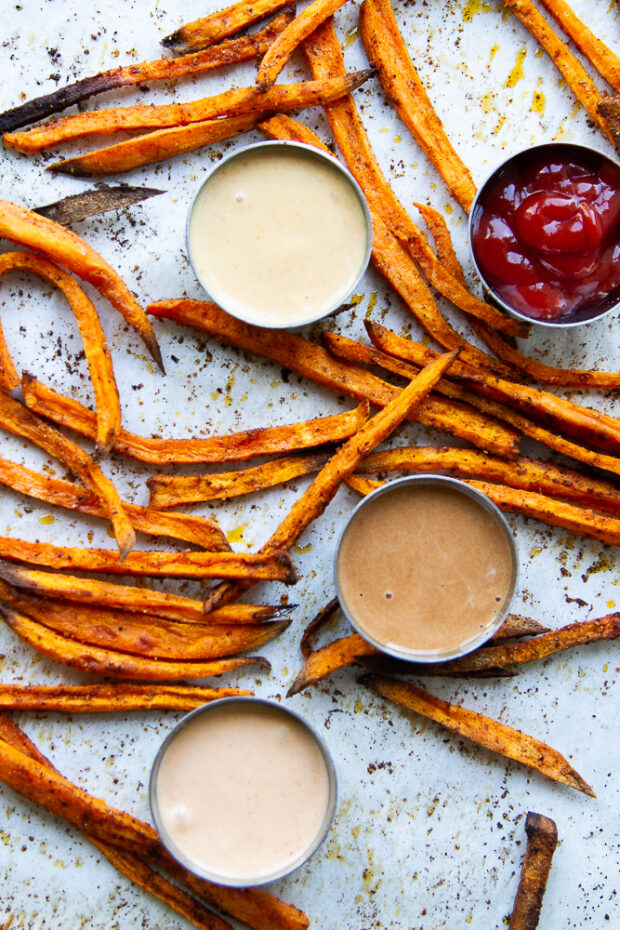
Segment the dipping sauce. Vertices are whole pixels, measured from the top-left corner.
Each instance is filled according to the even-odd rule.
[[[514,588],[516,571],[513,544],[501,515],[483,506],[482,495],[470,496],[460,483],[448,478],[404,478],[369,496],[354,513],[342,537],[336,560],[337,587],[343,610],[360,633],[380,649],[403,658],[431,661],[463,654],[489,637],[503,620]]]
[[[297,716],[267,702],[252,698],[220,700],[188,716],[161,749],[153,771],[151,790],[153,816],[163,840],[173,854],[199,875],[230,885],[252,885],[282,876],[305,860],[320,843],[329,825],[335,801],[333,771],[327,756],[312,730]]]
[[[298,326],[315,320],[336,308],[351,292],[367,266],[370,251],[371,229],[366,203],[354,180],[334,159],[304,145],[274,142],[250,147],[231,156],[209,176],[196,198],[188,226],[189,251],[194,269],[206,290],[226,311],[248,322],[271,327]]]
[[[553,144],[538,147],[509,159],[489,180],[480,192],[472,212],[471,239],[475,261],[488,286],[507,306],[532,319],[563,324],[590,319],[607,310],[620,299],[620,167],[601,153],[570,144]]]

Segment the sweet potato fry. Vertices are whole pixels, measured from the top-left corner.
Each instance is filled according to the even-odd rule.
[[[399,471],[429,472],[444,471],[456,476],[475,477],[550,496],[563,498],[620,517],[620,491],[615,485],[557,465],[547,461],[523,457],[508,461],[467,448],[419,447],[403,447],[372,453],[356,470],[361,474],[372,474]]]
[[[0,685],[0,710],[41,711],[75,713],[124,713],[132,711],[171,710],[187,712],[202,706],[210,701],[233,696],[251,696],[254,692],[237,688],[158,684],[145,685],[120,682],[115,684],[70,685],[48,686],[5,684]]]
[[[328,454],[285,457],[243,470],[197,476],[163,475],[154,475],[146,482],[150,492],[150,506],[165,508],[176,506],[180,504],[231,498],[260,491],[318,471],[328,461]]]
[[[450,371],[453,378],[464,381],[467,385],[485,396],[517,408],[521,412],[535,417],[571,435],[611,452],[620,452],[620,419],[577,404],[555,394],[512,382],[496,376],[473,372],[462,364],[458,364]],[[423,358],[435,357],[436,353],[420,344],[398,336],[380,325],[372,323],[366,326],[373,344],[387,353],[414,362]]]
[[[250,4],[245,0],[241,0],[235,4],[204,18],[198,19],[182,26],[177,30],[163,39],[161,44],[177,55],[206,48],[229,37],[262,20],[288,5],[291,0],[256,0]]]
[[[379,79],[388,98],[396,109],[400,117],[440,174],[452,194],[467,213],[470,209],[477,191],[471,174],[454,149],[416,71],[396,22],[389,0],[365,0],[360,9],[360,34],[370,64],[378,69]]]
[[[0,482],[16,491],[49,503],[91,515],[106,518],[108,513],[101,502],[87,488],[59,479],[38,473],[0,457]],[[150,535],[168,537],[188,542],[213,551],[225,551],[231,548],[224,533],[216,523],[204,517],[158,511],[145,507],[123,502],[123,507],[134,529]]]
[[[203,601],[140,587],[124,586],[98,580],[32,570],[0,561],[0,596],[8,603],[44,624],[49,615],[65,611],[70,603],[76,620],[85,625],[96,621],[97,611],[101,608],[141,615],[146,621],[151,617],[178,621],[183,624],[198,624],[202,627],[208,626],[257,625],[264,621],[288,614],[296,605],[275,606],[243,604],[228,605],[205,615]],[[77,605],[96,605],[94,615]],[[59,600],[61,604],[52,602]]]
[[[290,369],[321,384],[359,399],[366,399],[378,406],[383,406],[397,395],[398,389],[357,366],[336,361],[327,351],[295,334],[282,331],[271,331],[239,322],[212,303],[186,300],[160,301],[150,305],[147,311],[154,315],[171,319],[207,333],[217,340],[269,358]],[[494,420],[471,418],[471,412],[461,405],[448,405],[439,399],[427,397],[411,416],[418,421],[469,440],[475,445],[508,457],[518,454],[518,436],[514,431],[506,430]]]
[[[98,315],[91,301],[73,278],[45,257],[27,252],[19,251],[3,253],[0,257],[0,276],[17,271],[31,272],[59,288],[66,298],[75,317],[82,340],[91,378],[97,412],[96,445],[92,460],[97,461],[106,456],[112,447],[119,433],[121,420],[120,403],[109,348]]]
[[[464,312],[483,319],[496,328],[511,335],[527,335],[529,326],[515,326],[515,321],[471,294],[442,266],[420,230],[412,221],[396,197],[380,169],[352,98],[347,95],[325,109],[335,138],[348,166],[365,193],[373,218],[373,233],[379,244],[373,241],[373,253],[383,253],[387,246],[384,232],[375,221],[376,216],[404,243],[430,283]],[[314,79],[334,78],[345,73],[342,55],[331,21],[326,21],[303,44]],[[442,317],[429,294],[424,308],[416,308],[408,301],[414,314],[445,349],[465,342]],[[468,345],[468,351],[474,359],[484,359],[483,354]],[[377,255],[378,261],[385,266],[387,279],[393,260],[383,263]],[[424,291],[417,285],[418,296]]]
[[[579,19],[565,0],[541,0],[542,4],[549,12],[599,73],[616,91],[620,93],[620,58]]]
[[[0,237],[45,254],[49,258],[90,283],[121,313],[142,339],[154,359],[163,371],[160,348],[150,322],[127,286],[107,262],[90,246],[74,233],[63,226],[22,207],[0,199]]]
[[[598,106],[599,112],[608,122],[614,143],[617,150],[620,151],[620,95],[616,94],[615,96],[603,97]]]
[[[84,100],[115,88],[153,81],[178,79],[188,75],[193,76],[227,65],[247,61],[264,54],[276,37],[294,17],[294,5],[290,4],[273,21],[254,34],[224,41],[201,52],[194,53],[175,59],[166,58],[118,67],[78,81],[56,90],[49,94],[33,99],[0,114],[0,133],[9,132],[28,124],[44,119]],[[54,216],[55,221],[64,222],[61,218]]]
[[[553,856],[558,840],[557,826],[553,820],[539,813],[528,812],[525,825],[527,844],[516,897],[509,924],[509,930],[537,930],[544,894]]]
[[[39,652],[69,667],[113,678],[154,681],[170,681],[218,676],[224,673],[248,666],[268,668],[269,664],[264,658],[248,656],[207,660],[161,660],[119,652],[79,642],[61,635],[30,618],[0,600],[0,616],[11,630],[21,639]]]
[[[577,99],[586,110],[593,121],[605,134],[613,142],[607,121],[598,113],[598,105],[602,98],[588,74],[580,63],[549,25],[531,0],[503,0],[504,4],[508,7],[547,53],[557,68]]]
[[[410,684],[379,676],[365,676],[359,681],[379,695],[394,702],[408,710],[422,715],[490,750],[537,770],[550,779],[563,783],[592,797],[596,797],[593,790],[560,753],[539,740],[500,722],[464,707],[450,704]]]
[[[258,70],[256,82],[262,93],[266,92],[274,83],[295,49],[322,23],[344,4],[347,0],[314,0],[309,5],[305,7],[277,38],[265,54]]]
[[[99,188],[95,188],[71,195],[46,205],[34,208],[34,212],[64,226],[69,226],[92,216],[114,210],[122,209],[165,192],[154,188],[130,186],[121,184],[116,186],[103,185]]]
[[[55,457],[73,471],[90,489],[95,495],[112,523],[119,548],[121,561],[131,549],[135,541],[135,535],[130,521],[123,508],[122,502],[115,487],[81,447],[74,443],[57,430],[50,426],[6,393],[0,391],[0,426],[13,434],[26,438]]]
[[[301,142],[321,149],[327,153],[332,154],[328,146],[324,145],[315,133],[304,124],[285,114],[278,114],[261,122],[258,127],[267,138]]]
[[[194,122],[187,125],[159,130],[72,158],[59,161],[47,166],[46,170],[77,177],[87,177],[121,173],[139,167],[190,152],[212,143],[229,139],[255,128],[259,117],[245,115]]]
[[[334,597],[319,611],[307,625],[304,630],[300,643],[300,650],[304,658],[308,658],[315,650],[313,645],[314,637],[326,624],[330,622],[340,609],[338,598]]]
[[[166,576],[172,577],[205,578],[215,577],[281,581],[292,585],[297,579],[296,572],[289,555],[285,552],[255,553],[213,552],[209,551],[191,552],[136,551],[129,553],[123,562],[117,552],[105,549],[61,547],[0,536],[0,558],[41,565],[56,569],[70,569],[78,571],[103,572],[110,574]]]
[[[368,412],[366,403],[362,402],[357,408],[347,412],[285,425],[255,429],[201,439],[166,439],[138,436],[121,429],[114,451],[125,456],[156,465],[214,463],[246,460],[253,457],[300,450],[350,438],[362,424]],[[32,409],[62,425],[90,438],[95,434],[95,414],[73,399],[57,393],[29,376],[22,379],[22,387],[27,404]]]
[[[225,116],[246,116],[263,117],[272,113],[322,105],[352,92],[374,74],[372,68],[336,77],[288,85],[276,85],[263,95],[255,86],[229,90],[216,95],[187,103],[120,107],[89,111],[59,118],[28,130],[3,134],[4,146],[26,154],[36,154],[70,139],[87,138],[93,135],[110,135],[120,131],[180,126]]]

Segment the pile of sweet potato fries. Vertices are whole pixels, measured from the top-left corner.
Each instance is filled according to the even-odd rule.
[[[620,545],[620,421],[546,388],[620,389],[620,372],[564,369],[528,357],[515,344],[529,329],[470,292],[442,216],[427,205],[417,205],[433,241],[413,221],[381,172],[351,93],[376,74],[384,93],[464,211],[469,212],[476,190],[472,176],[448,138],[404,43],[389,0],[363,0],[358,28],[371,68],[347,75],[331,16],[346,0],[314,0],[298,14],[287,0],[241,0],[230,8],[181,27],[162,43],[174,56],[106,71],[0,114],[4,146],[31,155],[74,139],[138,130],[130,139],[49,165],[51,170],[78,176],[117,174],[257,129],[267,138],[296,140],[325,149],[325,143],[288,112],[322,105],[337,148],[369,201],[374,233],[372,261],[439,349],[401,336],[368,319],[368,343],[325,331],[322,346],[304,336],[241,324],[211,302],[168,298],[143,309],[125,281],[88,243],[55,220],[7,201],[0,202],[0,237],[23,249],[0,254],[0,276],[16,271],[32,273],[62,290],[77,320],[93,386],[95,411],[16,369],[0,328],[0,427],[38,446],[64,465],[81,483],[59,480],[0,457],[0,483],[38,500],[111,521],[119,551],[64,546],[0,537],[0,616],[16,635],[42,653],[70,667],[129,682],[69,687],[0,686],[0,708],[88,712],[140,709],[190,709],[216,697],[244,691],[165,684],[269,664],[248,654],[285,630],[289,608],[239,602],[258,581],[296,582],[290,550],[344,484],[363,495],[379,485],[370,475],[441,470],[484,491],[502,509],[612,545]],[[205,438],[169,439],[141,437],[124,429],[112,358],[95,309],[76,277],[94,286],[138,333],[162,371],[165,363],[149,317],[173,320],[222,343],[261,356],[358,403],[344,414]],[[366,666],[361,683],[381,697],[593,797],[593,790],[560,753],[535,738],[466,708],[449,704],[393,675],[470,677],[512,676],[520,666],[575,646],[620,637],[620,613],[548,631],[532,620],[511,615],[492,642],[456,662],[416,667],[385,658],[356,633],[314,649],[313,636],[338,609],[334,601],[311,623],[301,641],[305,663],[288,694],[308,688],[348,665]],[[306,915],[263,892],[218,889],[196,878],[169,859],[151,828],[69,784],[9,719],[0,713],[0,780],[76,824],[119,869],[201,927],[223,930],[228,925],[160,872],[214,906],[257,929],[307,927]],[[308,474],[315,477],[258,552],[237,554],[215,522],[168,508],[258,492]],[[95,109],[47,120],[54,114],[112,88],[195,75],[253,59],[260,61],[255,85],[186,103]],[[620,98],[603,94],[531,0],[503,0],[551,57],[581,105],[608,139],[620,138]],[[153,465],[244,462],[260,455],[269,459],[241,470],[180,476],[155,473],[148,480],[150,506],[141,508],[123,499],[98,464],[110,453]],[[564,0],[540,0],[615,93],[620,93],[620,60],[578,19]],[[148,587],[84,577],[84,573],[134,577],[216,579],[204,601]],[[408,419],[440,431],[443,445],[375,449]],[[431,287],[465,314],[486,350],[464,338],[440,311]],[[275,83],[294,50],[300,46],[306,56],[312,80],[290,85]],[[133,551],[136,531],[194,547],[180,551]],[[579,466],[520,455],[522,437],[535,440]],[[65,430],[95,442],[90,455]],[[20,385],[24,403],[10,395]]]

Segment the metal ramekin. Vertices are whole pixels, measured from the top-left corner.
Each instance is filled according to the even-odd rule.
[[[229,314],[247,323],[257,326],[261,325],[273,329],[283,329],[296,330],[311,324],[327,316],[341,306],[355,290],[366,271],[370,260],[373,236],[372,221],[367,201],[359,185],[351,173],[330,154],[305,143],[283,140],[268,140],[243,147],[224,156],[208,174],[198,190],[190,207],[186,224],[186,243],[187,251],[192,268],[197,279],[209,297],[217,302],[198,272],[192,253],[189,234],[192,216],[196,203],[204,187],[208,185],[213,176],[231,161],[244,156],[251,151],[280,147],[300,149],[309,156],[328,164],[346,179],[361,205],[365,220],[367,240],[364,256],[358,275],[347,294],[340,298],[326,310],[301,322],[290,324],[273,322],[259,324],[254,317],[243,315],[220,300],[219,305]]]
[[[446,661],[458,658],[476,649],[494,635],[501,626],[509,612],[511,603],[518,580],[518,553],[511,529],[503,514],[485,494],[457,479],[441,475],[413,475],[392,481],[372,492],[359,503],[352,512],[338,542],[334,564],[335,584],[342,611],[355,630],[380,651],[396,658],[415,663],[426,663]],[[451,650],[429,650],[417,651],[398,647],[394,644],[386,644],[371,636],[357,621],[355,616],[348,610],[343,598],[338,575],[338,559],[342,541],[350,524],[355,520],[356,516],[369,502],[403,487],[413,485],[431,485],[447,487],[471,498],[491,514],[503,531],[510,550],[512,566],[511,578],[504,604],[492,623],[477,635]]]
[[[290,874],[302,865],[313,855],[326,838],[332,823],[336,807],[337,795],[337,786],[335,768],[332,758],[325,744],[313,727],[297,713],[277,703],[260,698],[239,696],[220,699],[209,703],[187,714],[170,732],[157,752],[151,771],[149,786],[149,801],[152,818],[161,841],[172,856],[190,871],[202,878],[230,887],[249,887],[261,885],[281,878]],[[235,704],[264,705],[286,717],[294,719],[311,736],[321,753],[326,769],[328,781],[328,798],[324,816],[313,842],[292,861],[288,861],[284,867],[271,873],[241,878],[211,871],[201,868],[180,849],[168,834],[163,822],[157,799],[157,777],[165,753],[178,734],[198,716],[209,713],[223,705],[229,706]]]
[[[594,155],[620,168],[620,162],[595,147],[573,142],[548,142],[515,153],[496,166],[481,185],[473,202],[469,216],[468,233],[470,252],[475,268],[490,301],[514,317],[525,322],[551,329],[576,327],[598,320],[620,308],[620,296],[613,294],[598,304],[578,312],[575,318],[568,320],[544,320],[525,315],[508,304],[499,296],[488,281],[478,264],[473,246],[473,227],[478,215],[480,201],[484,199],[489,188],[497,179],[500,173],[522,159],[531,158],[532,154],[537,152],[542,154],[547,149],[580,151],[590,156]]]

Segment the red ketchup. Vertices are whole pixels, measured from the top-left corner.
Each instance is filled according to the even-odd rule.
[[[516,156],[494,174],[481,191],[472,215],[472,246],[476,263],[489,288],[506,304],[529,318],[565,324],[590,319],[613,306],[620,297],[620,168],[604,156],[576,146],[559,144],[539,147]]]

